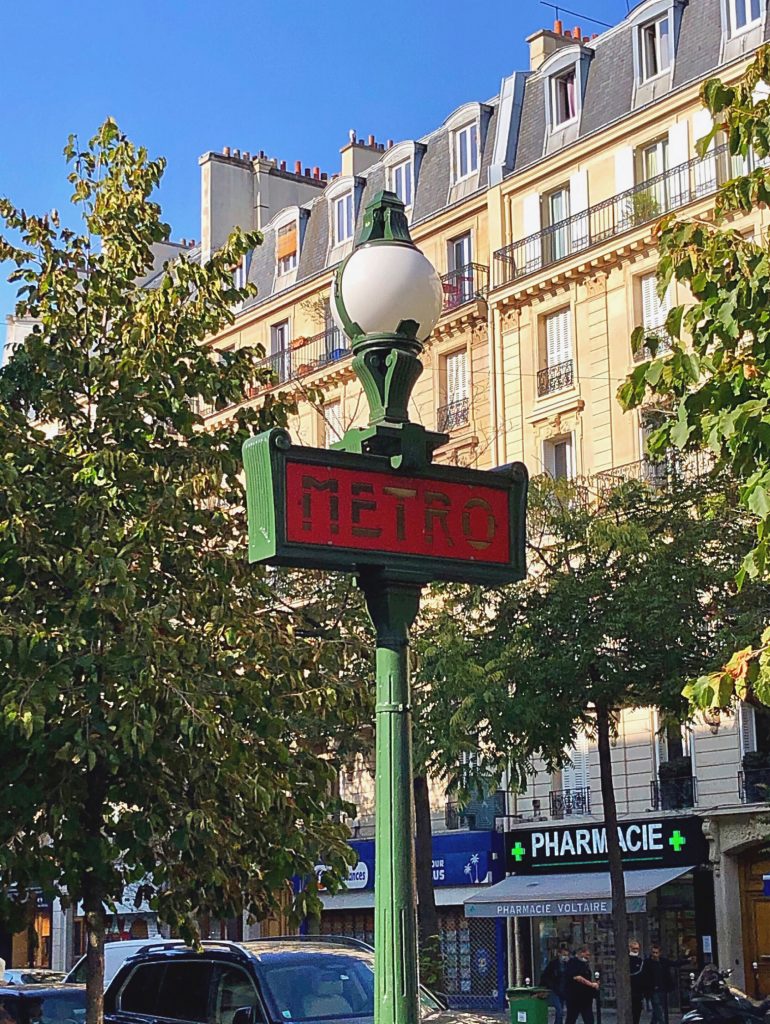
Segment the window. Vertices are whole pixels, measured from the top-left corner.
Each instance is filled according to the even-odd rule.
[[[236,288],[243,288],[247,285],[252,255],[252,251],[243,255],[239,264],[235,270],[233,276],[233,283]]]
[[[413,169],[413,164],[411,159],[399,163],[391,170],[392,180],[392,189],[398,196],[407,208],[412,205]]]
[[[730,29],[731,35],[739,32],[757,22],[761,19],[761,0],[729,0],[730,18]]]
[[[478,126],[475,122],[458,130],[455,134],[455,180],[461,180],[478,170]]]
[[[563,789],[572,792],[589,789],[590,783],[590,745],[588,735],[582,730],[576,738],[574,746],[564,751],[570,757],[570,764],[565,766],[561,769]],[[558,474],[560,476],[567,476],[567,472]],[[559,442],[561,446],[567,442]]]
[[[277,233],[276,248],[276,258],[278,275],[285,274],[296,268],[298,256],[298,234],[296,222],[279,228]]]
[[[353,194],[350,192],[335,200],[335,217],[334,234],[335,244],[340,244],[352,238],[354,229],[353,206]]]
[[[443,404],[438,408],[437,429],[442,432],[449,431],[467,425],[469,421],[468,382],[468,361],[466,348],[446,355],[443,361]]]
[[[551,122],[553,127],[557,127],[574,119],[577,115],[576,78],[575,68],[571,68],[568,72],[551,79]]]
[[[670,65],[669,24],[668,18],[664,17],[641,27],[640,32],[641,77],[644,82],[668,69]]]
[[[194,961],[168,961],[158,995],[155,1015],[177,1020],[204,1022],[208,1022],[209,991],[211,978],[212,966],[210,962]]]
[[[658,296],[656,273],[651,273],[641,277],[640,282],[641,310],[642,325],[646,334],[654,334],[659,340],[658,352],[670,350],[670,339],[665,329],[666,318],[671,307],[670,292],[666,292],[662,301]],[[642,352],[636,355],[646,357],[646,353]]]
[[[543,459],[546,472],[555,479],[571,479],[575,474],[574,446],[571,434],[546,440],[543,445]]]
[[[271,325],[270,350],[269,360],[272,371],[276,374],[279,383],[288,379],[290,370],[290,340],[289,321],[287,320]]]
[[[554,367],[560,365],[572,359],[570,307],[567,307],[545,317],[546,351],[546,367]]]
[[[563,258],[569,254],[570,229],[566,222],[570,215],[570,195],[568,186],[563,186],[543,196],[542,207],[543,223],[546,230],[543,240],[546,248],[545,258],[549,262],[554,262]]]
[[[246,1007],[254,1009],[256,1021],[262,1019],[254,984],[245,972],[239,968],[228,965],[222,965],[217,968],[214,990],[214,997],[210,1024],[232,1024],[237,1010]]]
[[[342,438],[343,432],[341,410],[341,402],[337,400],[326,404],[323,406],[324,426],[324,442],[326,449]]]
[[[638,172],[642,181],[646,181],[664,173],[668,168],[668,142],[667,138],[661,138],[641,148],[638,152]]]
[[[443,278],[444,302],[444,309],[454,308],[471,300],[475,294],[474,279],[472,261],[472,240],[470,232],[451,240],[448,244],[448,261],[449,273]]]
[[[119,1009],[142,1015],[151,1015],[155,1013],[160,986],[166,966],[166,962],[141,965],[134,970],[123,987],[119,999]]]

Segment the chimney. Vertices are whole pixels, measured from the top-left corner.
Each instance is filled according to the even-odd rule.
[[[222,151],[223,155],[227,157],[231,156],[230,155],[230,148],[229,146],[225,146]]]
[[[572,39],[579,41],[582,39],[582,31],[579,26],[575,26],[572,30]]]
[[[285,172],[287,167],[286,162],[286,160],[281,160],[280,165],[280,171]]]
[[[563,30],[562,22],[557,19],[554,23],[553,30],[541,29],[526,39],[530,52],[530,70],[535,71],[539,69],[547,58],[558,49],[571,44],[574,40],[569,30]]]
[[[201,173],[201,235],[202,261],[207,261],[213,252],[223,244],[236,226],[248,231],[260,227],[255,204],[254,194],[255,172],[254,166],[239,159],[239,151],[224,147],[221,154],[210,152],[204,154],[199,161]]]
[[[357,140],[355,130],[350,130],[349,135],[349,142],[340,150],[341,156],[341,175],[346,176],[358,176],[379,160],[381,149],[378,145],[374,135],[369,135],[367,140]]]
[[[314,166],[313,171],[313,178],[317,180],[320,180],[320,167],[316,166]]]
[[[298,160],[295,163],[294,172],[297,176],[302,174],[302,162]]]

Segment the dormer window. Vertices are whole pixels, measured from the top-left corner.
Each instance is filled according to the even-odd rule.
[[[574,120],[577,116],[576,72],[574,66],[567,71],[551,78],[551,121],[552,127],[558,127]]]
[[[761,0],[728,0],[730,20],[730,35],[741,32],[761,20]]]
[[[233,279],[234,287],[240,289],[245,288],[248,281],[252,255],[252,250],[243,255],[240,262],[233,273]]]
[[[396,193],[407,209],[412,206],[413,181],[413,161],[408,159],[394,166],[391,170],[391,190]]]
[[[476,172],[478,168],[479,147],[478,142],[478,124],[474,122],[459,129],[455,132],[455,160],[456,180],[462,179]]]
[[[351,191],[336,199],[334,203],[334,241],[335,245],[341,244],[353,238],[354,228],[353,201],[353,195]]]
[[[669,22],[668,17],[663,17],[641,27],[640,32],[641,80],[646,81],[669,69],[670,65]]]
[[[280,228],[277,233],[276,261],[278,275],[287,274],[296,268],[298,257],[298,236],[297,223],[293,222]]]

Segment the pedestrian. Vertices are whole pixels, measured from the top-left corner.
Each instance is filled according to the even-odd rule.
[[[549,1001],[555,1012],[554,1024],[563,1024],[567,993],[568,967],[570,960],[570,953],[567,945],[563,943],[558,948],[557,955],[548,962],[541,977],[541,986],[549,990]]]
[[[669,995],[674,989],[673,970],[689,962],[690,956],[676,960],[672,960],[662,955],[660,944],[651,944],[650,955],[645,959],[642,971],[642,987],[644,996],[650,1000],[651,1006],[651,1013],[650,1024],[667,1024],[668,1018],[668,1003]]]
[[[643,976],[644,960],[641,954],[641,947],[639,941],[635,939],[629,939],[629,962],[633,1024],[640,1024],[644,993],[643,988]]]
[[[590,958],[590,951],[587,945],[583,945],[576,950],[576,955],[569,961],[567,971],[567,1005],[566,1024],[575,1024],[579,1016],[584,1024],[594,1024],[593,1002],[597,995],[599,984],[593,980],[589,962]]]

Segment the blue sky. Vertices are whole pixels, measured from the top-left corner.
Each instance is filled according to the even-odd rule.
[[[443,121],[459,104],[496,95],[502,76],[529,66],[525,36],[552,23],[554,11],[535,0],[417,0],[391,0],[379,7],[350,0],[229,0],[69,0],[37,0],[3,5],[4,52],[0,67],[0,194],[35,213],[57,206],[65,219],[69,190],[61,151],[70,131],[86,138],[110,114],[131,137],[169,160],[160,198],[173,238],[199,238],[199,154],[226,145],[312,166],[334,173],[349,128],[384,141],[419,137]],[[562,14],[565,26],[580,24],[585,33],[602,30],[587,17],[615,24],[626,12],[626,0],[576,0],[568,5],[584,17]],[[13,310],[14,292],[2,276],[0,283],[0,349],[4,336],[4,316]]]

